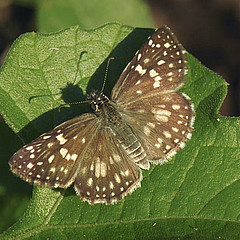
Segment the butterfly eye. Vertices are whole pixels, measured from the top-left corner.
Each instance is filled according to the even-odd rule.
[[[95,110],[95,112],[99,110],[99,108],[97,102],[93,101],[90,103],[90,107],[94,112]]]

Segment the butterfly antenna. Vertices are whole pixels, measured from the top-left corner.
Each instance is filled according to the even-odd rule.
[[[108,60],[105,73],[103,84],[101,89],[101,93],[103,93],[104,88],[105,88],[107,76],[110,63],[111,60],[114,60],[114,57],[110,57],[109,59],[108,57]]]
[[[111,59],[112,60],[114,60],[114,57],[110,57],[107,62],[107,63],[104,79],[102,87],[101,92],[102,93],[106,84],[106,81],[109,67]],[[58,107],[58,111],[60,112],[62,107],[66,106],[67,105],[71,105],[80,104],[87,103],[90,101],[86,100],[84,101],[75,102],[62,104]],[[81,57],[85,52],[86,54],[86,51],[85,51],[81,52],[81,53],[79,57],[77,69],[74,82],[74,84],[77,76],[77,73],[79,68],[79,64]]]
[[[60,112],[62,107],[66,106],[67,105],[74,105],[78,104],[89,103],[89,101],[87,100],[82,101],[74,102],[62,104],[58,107],[58,111]]]

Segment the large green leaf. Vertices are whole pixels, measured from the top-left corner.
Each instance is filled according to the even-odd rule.
[[[86,28],[94,28],[99,26],[108,22],[118,22],[129,25],[133,26],[150,27],[154,26],[150,10],[146,2],[142,0],[100,0],[102,1],[96,0],[87,1],[85,0],[37,0],[37,22],[38,30],[42,32],[52,32],[57,31],[64,28],[76,25]]]
[[[168,163],[162,166],[152,166],[150,171],[143,171],[144,176],[141,187],[121,202],[110,206],[99,204],[91,206],[79,199],[71,188],[64,191],[45,188],[35,187],[31,202],[23,217],[0,237],[4,239],[117,239],[237,239],[240,234],[239,222],[240,190],[239,182],[240,176],[239,119],[223,117],[218,115],[218,110],[226,94],[227,86],[223,79],[200,64],[195,58],[188,54],[189,69],[188,80],[181,90],[190,96],[195,105],[196,113],[195,130],[191,139],[183,150],[179,153]],[[28,142],[44,132],[51,129],[56,125],[88,110],[87,106],[81,105],[64,108],[60,113],[56,110],[61,103],[84,100],[84,94],[94,87],[100,88],[103,78],[107,60],[109,56],[115,56],[115,61],[111,62],[106,90],[108,94],[125,66],[133,56],[135,52],[152,32],[152,30],[137,29],[117,24],[109,24],[94,30],[83,30],[78,27],[73,27],[55,34],[45,35],[32,33],[22,35],[13,45],[6,61],[0,72],[0,110],[9,126],[17,132],[24,142]],[[76,77],[76,71],[80,54],[80,62]]]
[[[16,150],[21,147],[21,142],[18,138],[6,124],[0,118],[0,131],[1,135],[0,140],[0,204],[0,232],[1,232],[14,223],[18,220],[25,210],[28,204],[31,194],[31,186],[28,185],[16,178],[13,178],[8,166],[7,161]]]

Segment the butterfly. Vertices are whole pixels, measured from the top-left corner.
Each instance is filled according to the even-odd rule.
[[[142,169],[148,170],[151,164],[163,164],[173,157],[177,152],[184,147],[186,141],[191,138],[195,113],[191,99],[186,95],[177,91],[183,86],[188,69],[187,64],[186,52],[173,33],[167,26],[163,26],[152,34],[123,71],[112,91],[110,99],[102,91],[96,90],[87,95],[87,99],[94,112],[83,114],[61,124],[52,130],[42,135],[16,152],[9,161],[11,171],[27,182],[43,185],[53,188],[67,188],[73,183],[77,194],[85,201],[91,204],[100,203],[115,203],[141,186],[142,174]]]

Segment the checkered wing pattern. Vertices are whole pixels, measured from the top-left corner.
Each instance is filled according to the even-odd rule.
[[[136,53],[134,58],[127,66],[121,75],[112,92],[112,100],[121,105],[127,104],[130,102],[137,101],[141,98],[145,97],[147,98],[152,95],[175,91],[181,87],[186,79],[185,76],[187,73],[187,61],[185,51],[172,32],[167,26],[160,28],[150,37],[145,45]]]
[[[108,128],[101,129],[101,124],[98,118],[93,114],[85,114],[81,116],[74,118],[60,125],[51,131],[44,134],[15,153],[9,162],[12,171],[23,179],[28,182],[55,188],[59,187],[66,188],[75,181],[75,189],[77,193],[83,200],[87,201],[91,204],[100,203],[113,203],[121,199],[129,193],[139,187],[142,177],[140,169],[129,157],[124,151],[112,133]]]
[[[83,200],[87,200],[90,204],[101,203],[113,203],[119,200],[140,186],[140,182],[142,178],[141,172],[139,167],[135,165],[131,158],[126,153],[112,133],[110,129],[106,128],[96,134],[93,139],[93,144],[88,148],[79,170],[78,174],[76,178],[74,187],[78,195],[80,195]]]
[[[176,154],[176,152],[184,147],[187,140],[191,138],[191,135],[194,118],[193,106],[187,96],[181,93],[176,93],[168,93],[151,96],[147,99],[141,99],[125,106],[124,112],[125,118],[135,134],[138,138],[145,151],[148,160],[156,164],[165,162],[174,155]]]
[[[176,92],[184,83],[187,72],[187,64],[186,53],[182,46],[168,27],[164,27],[159,29],[150,37],[145,45],[138,51],[133,59],[125,69],[113,90],[112,95],[112,99],[123,108],[122,113],[125,117],[127,123],[131,128],[145,150],[148,160],[155,163],[163,163],[173,156],[178,150],[184,147],[186,140],[190,138],[194,119],[194,110],[192,105],[188,96],[182,93]]]
[[[87,148],[92,141],[93,136],[96,134],[98,123],[97,125],[98,120],[94,114],[84,114],[80,116],[72,119],[58,126],[54,129],[42,135],[35,140],[25,146],[15,153],[9,162],[11,169],[15,174],[19,176],[24,180],[31,183],[36,183],[40,185],[45,185],[51,187],[56,187],[67,188],[75,179],[81,161],[85,153]]]

